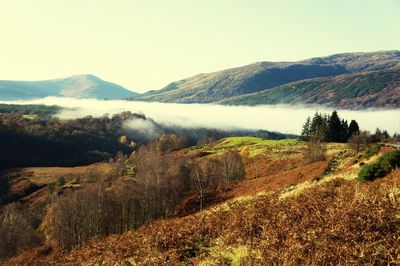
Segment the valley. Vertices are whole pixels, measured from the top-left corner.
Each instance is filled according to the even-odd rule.
[[[324,1],[245,1],[213,0],[191,1],[99,1],[12,0],[0,2],[0,266],[265,266],[318,266],[322,265],[389,266],[400,264],[400,0]]]
[[[246,175],[242,181],[224,185],[204,196],[204,210],[199,212],[199,197],[187,195],[177,207],[177,212],[164,219],[145,225],[134,231],[94,239],[67,252],[45,246],[25,252],[5,263],[5,265],[15,265],[23,262],[32,265],[55,264],[128,264],[132,265],[193,263],[200,265],[215,265],[223,263],[261,264],[266,263],[306,263],[317,264],[322,260],[337,264],[353,260],[368,263],[390,259],[397,252],[394,248],[397,234],[393,226],[397,223],[396,208],[399,171],[393,171],[388,176],[370,183],[362,183],[356,179],[361,165],[373,163],[384,154],[395,151],[389,144],[370,157],[365,151],[357,156],[347,144],[327,143],[327,160],[304,164],[305,142],[294,140],[271,141],[250,137],[232,137],[205,145],[191,147],[171,152],[175,158],[190,155],[201,160],[217,156],[224,150],[233,149],[239,151],[244,162]],[[74,168],[31,168],[15,170],[30,176],[32,182],[55,184],[58,176],[81,174],[82,167]],[[87,171],[105,170],[106,164],[97,164],[87,167]],[[76,181],[67,178],[65,184],[58,189],[68,190]],[[364,219],[357,221],[349,221],[353,215],[361,215]],[[355,247],[353,241],[361,237],[364,241]],[[335,256],[325,257],[329,250],[335,250]],[[43,175],[44,170],[48,176],[40,179],[34,177]],[[80,186],[89,186],[84,180]],[[384,248],[386,253],[376,253]]]

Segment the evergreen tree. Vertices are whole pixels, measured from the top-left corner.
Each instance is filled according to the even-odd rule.
[[[302,132],[300,137],[305,140],[309,140],[313,137],[319,138],[322,141],[342,142],[346,142],[352,135],[359,132],[359,128],[358,124],[355,120],[351,120],[350,126],[347,121],[348,120],[340,119],[337,111],[333,111],[331,115],[321,114],[316,112],[311,120],[309,116],[303,126]]]
[[[343,126],[342,122],[339,117],[337,113],[337,111],[333,111],[331,116],[329,117],[327,125],[326,134],[326,140],[328,141],[337,142],[341,142],[343,138],[342,139],[343,130]]]
[[[311,135],[311,120],[310,116],[308,116],[306,122],[304,123],[301,135],[301,138],[304,140],[309,140],[309,139]]]
[[[351,120],[348,130],[348,132],[347,137],[349,138],[353,136],[354,134],[359,132],[360,130],[359,131],[359,126],[357,122],[355,120]]]
[[[324,117],[320,114],[317,112],[316,112],[312,120],[310,130],[310,137],[316,137],[320,139],[320,140],[324,140],[325,139],[326,123],[326,117]]]
[[[390,135],[387,130],[384,130],[382,133],[383,137],[386,139],[390,138]]]
[[[342,142],[346,142],[348,138],[348,132],[349,126],[347,120],[342,119],[342,124],[341,122],[342,130],[342,131],[340,135],[340,141]]]

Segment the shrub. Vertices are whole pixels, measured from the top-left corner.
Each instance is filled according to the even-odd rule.
[[[365,153],[365,156],[367,159],[379,153],[382,147],[382,145],[380,144],[377,144],[373,145],[374,146],[368,148]]]
[[[358,175],[358,179],[362,181],[370,181],[386,176],[392,169],[397,168],[400,164],[400,150],[397,150],[390,153],[388,153],[379,158],[374,164],[368,165],[363,166]]]
[[[316,137],[312,137],[309,141],[307,146],[303,153],[303,156],[306,163],[311,163],[326,160],[327,150],[326,151],[326,146],[322,143],[320,139]]]
[[[56,185],[59,187],[63,186],[64,184],[65,186],[66,181],[65,183],[65,178],[63,177],[59,177],[56,182]]]

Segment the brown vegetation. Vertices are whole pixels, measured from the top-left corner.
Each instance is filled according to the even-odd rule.
[[[37,251],[25,253],[7,263],[10,265],[21,264],[37,265],[62,263],[66,264],[95,263],[110,265],[117,263],[137,263],[141,265],[174,265],[182,263],[193,264],[208,260],[220,265],[232,262],[230,257],[222,251],[240,249],[247,251],[238,258],[245,265],[262,265],[271,264],[297,265],[301,264],[314,265],[378,265],[397,264],[399,255],[398,239],[400,235],[398,215],[400,180],[400,172],[393,172],[389,177],[369,183],[359,183],[355,181],[334,180],[311,189],[296,197],[280,200],[277,194],[259,197],[248,203],[231,203],[229,211],[220,210],[204,212],[182,218],[159,221],[143,227],[136,231],[92,241],[68,254],[53,252],[48,255],[38,255]],[[36,254],[33,260],[32,254]]]
[[[294,264],[318,265],[323,264],[384,264],[396,263],[398,252],[394,242],[400,234],[397,230],[397,210],[400,185],[398,180],[400,173],[395,171],[390,176],[368,184],[339,179],[341,171],[354,166],[347,163],[354,160],[351,153],[344,146],[330,154],[331,162],[326,161],[326,149],[318,140],[310,142],[304,152],[304,159],[295,157],[272,159],[261,154],[251,157],[248,152],[225,149],[222,153],[200,155],[180,151],[172,152],[177,142],[172,137],[172,142],[166,141],[161,145],[159,140],[141,147],[128,157],[120,152],[109,165],[109,174],[78,186],[69,186],[72,182],[69,177],[54,188],[43,188],[22,199],[43,198],[43,205],[50,200],[42,193],[46,189],[53,192],[53,196],[40,227],[45,237],[45,243],[42,247],[23,252],[28,246],[20,245],[15,251],[22,254],[5,263],[10,265],[75,264],[128,264],[150,265],[205,264],[220,265],[241,263],[245,265]],[[18,227],[19,232],[27,231],[26,237],[36,237],[32,217]],[[321,177],[329,175],[328,170],[334,173],[336,180],[320,182]],[[291,193],[304,183],[313,185],[299,193]],[[31,181],[27,178],[18,184],[22,188]],[[381,148],[381,154],[386,152],[386,148]],[[15,255],[11,253],[2,256]]]
[[[350,137],[348,141],[351,147],[355,150],[356,154],[357,156],[358,154],[362,148],[365,148],[368,142],[368,132],[364,131],[360,131],[355,133]]]
[[[232,150],[228,150],[218,157],[214,158],[206,158],[198,160],[194,165],[191,175],[191,181],[195,189],[198,190],[199,207],[200,211],[203,210],[203,203],[205,199],[205,194],[210,190],[219,189],[221,185],[224,185],[228,183],[240,181],[245,178],[245,168],[240,155],[237,151]],[[214,197],[213,193],[209,193],[208,197]]]
[[[40,235],[34,230],[33,224],[34,220],[24,209],[22,205],[17,203],[13,203],[6,206],[2,211],[0,218],[0,258],[9,257],[14,255],[24,250],[35,246],[41,243]]]
[[[235,182],[244,178],[244,167],[238,152],[234,151],[226,151],[223,155],[211,158],[204,158],[196,161],[190,157],[177,157],[163,152],[159,142],[154,142],[141,148],[129,158],[119,153],[113,163],[114,178],[99,179],[95,184],[88,184],[76,190],[65,190],[48,206],[46,214],[41,225],[47,244],[56,247],[71,249],[84,243],[92,238],[135,229],[156,219],[168,217],[175,214],[176,208],[183,198],[185,194],[193,189],[199,189],[200,193],[211,193],[217,188],[226,183]]]
[[[322,141],[317,137],[311,137],[306,148],[303,153],[304,161],[307,163],[309,163],[326,160],[327,153],[326,144],[322,143]]]

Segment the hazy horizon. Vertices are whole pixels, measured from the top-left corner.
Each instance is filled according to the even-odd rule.
[[[49,0],[18,0],[12,1],[4,0],[0,4],[2,42],[0,46],[0,54],[3,63],[0,67],[1,80],[44,80],[61,78],[79,74],[92,74],[136,92],[143,92],[154,89],[160,89],[169,83],[201,73],[206,73],[249,64],[260,61],[296,61],[309,58],[347,52],[367,52],[400,49],[400,37],[397,26],[400,22],[400,0],[390,0],[382,2],[370,0],[319,2],[309,0],[301,1],[226,1],[153,1],[149,2],[121,0],[112,2],[101,0],[57,2]]]
[[[101,116],[107,113],[111,115],[127,111],[143,113],[148,117],[153,119],[158,123],[170,126],[177,126],[187,128],[199,127],[223,129],[251,129],[272,131],[289,134],[300,134],[303,124],[308,116],[313,116],[316,111],[328,114],[335,109],[321,106],[291,105],[234,106],[227,106],[211,104],[191,104],[173,103],[141,102],[118,100],[80,99],[61,97],[47,97],[42,99],[11,101],[0,101],[0,103],[25,104],[35,104],[56,105],[71,109],[62,111],[57,116],[67,119],[83,117],[88,115],[97,116]],[[383,110],[379,109],[347,110],[336,109],[341,117],[349,122],[354,118],[359,124],[361,129],[373,132],[378,127],[382,130],[386,130],[391,134],[396,132],[400,132],[400,109]]]

